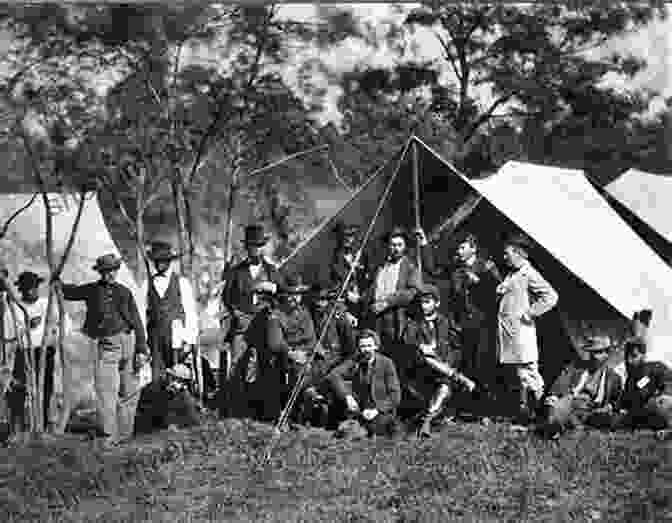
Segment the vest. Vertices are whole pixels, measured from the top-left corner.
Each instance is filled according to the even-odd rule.
[[[153,284],[148,285],[149,290],[148,295],[148,299],[147,318],[148,324],[157,325],[171,325],[173,320],[179,319],[184,321],[185,315],[180,292],[179,278],[175,273],[171,273],[170,280],[166,292],[162,298],[158,294]]]

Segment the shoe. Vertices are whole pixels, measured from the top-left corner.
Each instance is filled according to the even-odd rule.
[[[427,417],[423,421],[417,431],[417,438],[431,438],[431,418]]]

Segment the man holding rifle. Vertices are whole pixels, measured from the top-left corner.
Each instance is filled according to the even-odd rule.
[[[459,345],[459,333],[454,323],[438,311],[440,303],[440,291],[435,285],[427,284],[422,286],[418,295],[422,315],[418,319],[408,323],[403,336],[405,347],[415,350],[408,359],[409,363],[404,375],[423,397],[431,397],[429,403],[422,415],[418,433],[418,437],[428,437],[431,433],[431,424],[440,413],[457,388],[464,388],[470,392],[475,389],[475,382],[457,371],[461,360],[461,349]]]

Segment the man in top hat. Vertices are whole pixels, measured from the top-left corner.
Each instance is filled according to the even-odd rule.
[[[497,285],[501,282],[502,278],[493,261],[482,257],[477,237],[470,233],[461,238],[457,246],[454,266],[442,267],[436,264],[431,247],[422,229],[416,231],[421,249],[424,271],[435,278],[447,278],[449,282],[448,293],[449,308],[461,332],[462,354],[462,370],[474,378],[483,386],[490,386],[496,366],[495,343],[495,320],[497,312],[497,305],[493,297]]]
[[[607,336],[595,336],[590,338],[581,350],[588,357],[578,357],[566,367],[550,388],[544,403],[546,407],[545,417],[540,427],[546,435],[552,437],[564,430],[583,425],[602,427],[609,425],[618,405],[623,387],[622,378],[606,363],[613,344]]]
[[[369,319],[368,323],[375,326],[380,335],[383,352],[391,351],[395,345],[400,342],[407,318],[406,310],[415,297],[421,283],[420,274],[416,266],[407,255],[407,248],[408,236],[404,228],[396,227],[384,238],[387,244],[387,258],[374,272],[372,283],[367,291],[366,302],[368,306]]]
[[[350,280],[350,286],[343,295],[348,308],[348,312],[356,318],[361,318],[363,312],[361,296],[370,283],[370,269],[367,255],[363,251],[357,260],[357,236],[359,232],[359,226],[342,222],[338,222],[334,229],[338,243],[329,267],[329,282],[332,287],[340,287],[344,282],[351,268],[354,272]]]
[[[649,428],[655,430],[672,430],[672,369],[661,361],[647,361],[647,342],[645,338],[639,337],[632,337],[625,343],[625,356],[627,376],[624,389],[615,423],[617,427],[632,428]]]
[[[275,266],[265,258],[263,250],[269,239],[261,225],[249,225],[244,230],[245,259],[227,270],[223,276],[225,283],[222,293],[222,300],[224,312],[223,323],[228,322],[230,326],[226,339],[229,343],[228,364],[219,366],[225,372],[220,377],[220,384],[223,393],[220,402],[220,415],[236,415],[236,400],[240,395],[241,386],[240,379],[241,370],[239,366],[241,358],[248,348],[245,335],[252,320],[261,308],[264,294],[274,295],[283,283],[283,277]]]
[[[20,294],[20,300],[9,305],[14,309],[5,312],[5,336],[15,342],[21,336],[23,346],[27,346],[29,333],[35,364],[35,375],[38,376],[43,341],[46,333],[46,358],[43,403],[44,429],[48,429],[56,421],[54,417],[55,413],[51,405],[52,395],[56,388],[61,389],[60,374],[60,360],[55,356],[59,336],[56,305],[52,309],[51,328],[46,332],[48,298],[39,294],[39,287],[45,279],[30,270],[20,273],[15,284]],[[15,355],[14,374],[14,386],[11,393],[10,405],[14,414],[14,427],[16,431],[26,429],[23,425],[25,421],[24,408],[27,380],[25,354],[19,350]],[[66,313],[63,318],[64,336],[71,332],[71,319]],[[26,316],[23,311],[27,312],[28,327],[26,325]]]
[[[537,318],[553,308],[557,304],[558,294],[553,288],[532,265],[529,260],[530,242],[521,235],[512,235],[505,240],[503,248],[503,258],[508,270],[504,280],[496,287],[496,295],[498,303],[497,349],[499,362],[504,369],[512,371],[516,381],[514,388],[518,391],[519,414],[521,422],[527,422],[533,414],[544,391],[544,382],[539,370],[539,351],[535,322]]]
[[[153,379],[158,379],[166,370],[183,361],[186,356],[194,352],[198,335],[198,316],[197,305],[192,286],[188,279],[175,272],[174,261],[180,257],[168,242],[156,241],[151,244],[148,256],[154,267],[154,272],[150,276],[149,281],[143,285],[142,292],[147,298],[147,326],[148,344],[151,351]]]
[[[424,284],[418,294],[421,313],[419,317],[408,322],[403,337],[405,350],[411,353],[399,358],[398,370],[403,369],[402,380],[408,380],[413,388],[422,396],[423,402],[427,401],[418,432],[418,436],[429,436],[431,432],[431,423],[440,413],[457,388],[465,388],[471,392],[476,384],[458,371],[462,354],[459,339],[459,333],[454,322],[439,312],[440,300],[440,291],[435,285]]]
[[[95,342],[97,352],[95,376],[95,384],[98,412],[103,431],[107,435],[106,444],[113,445],[132,437],[134,420],[138,397],[135,373],[142,367],[148,355],[145,332],[134,297],[129,289],[116,281],[122,261],[114,254],[108,254],[98,258],[93,269],[101,275],[98,281],[80,285],[58,283],[66,300],[77,301],[84,301],[86,305],[86,315],[82,331]]]

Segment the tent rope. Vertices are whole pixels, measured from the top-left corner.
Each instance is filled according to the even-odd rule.
[[[342,298],[353,276],[357,263],[353,263],[348,272],[331,307],[309,359],[303,367],[295,384],[285,407],[276,423],[273,435],[264,455],[263,464],[268,463],[283,427],[287,422],[300,393],[305,378],[316,356],[316,348],[320,345],[335,314],[338,303]],[[365,235],[357,252],[355,260],[358,262],[364,249],[368,242],[381,212],[388,198],[401,166],[411,142],[409,138],[398,160],[396,168],[387,185],[374,214],[368,225]]]

